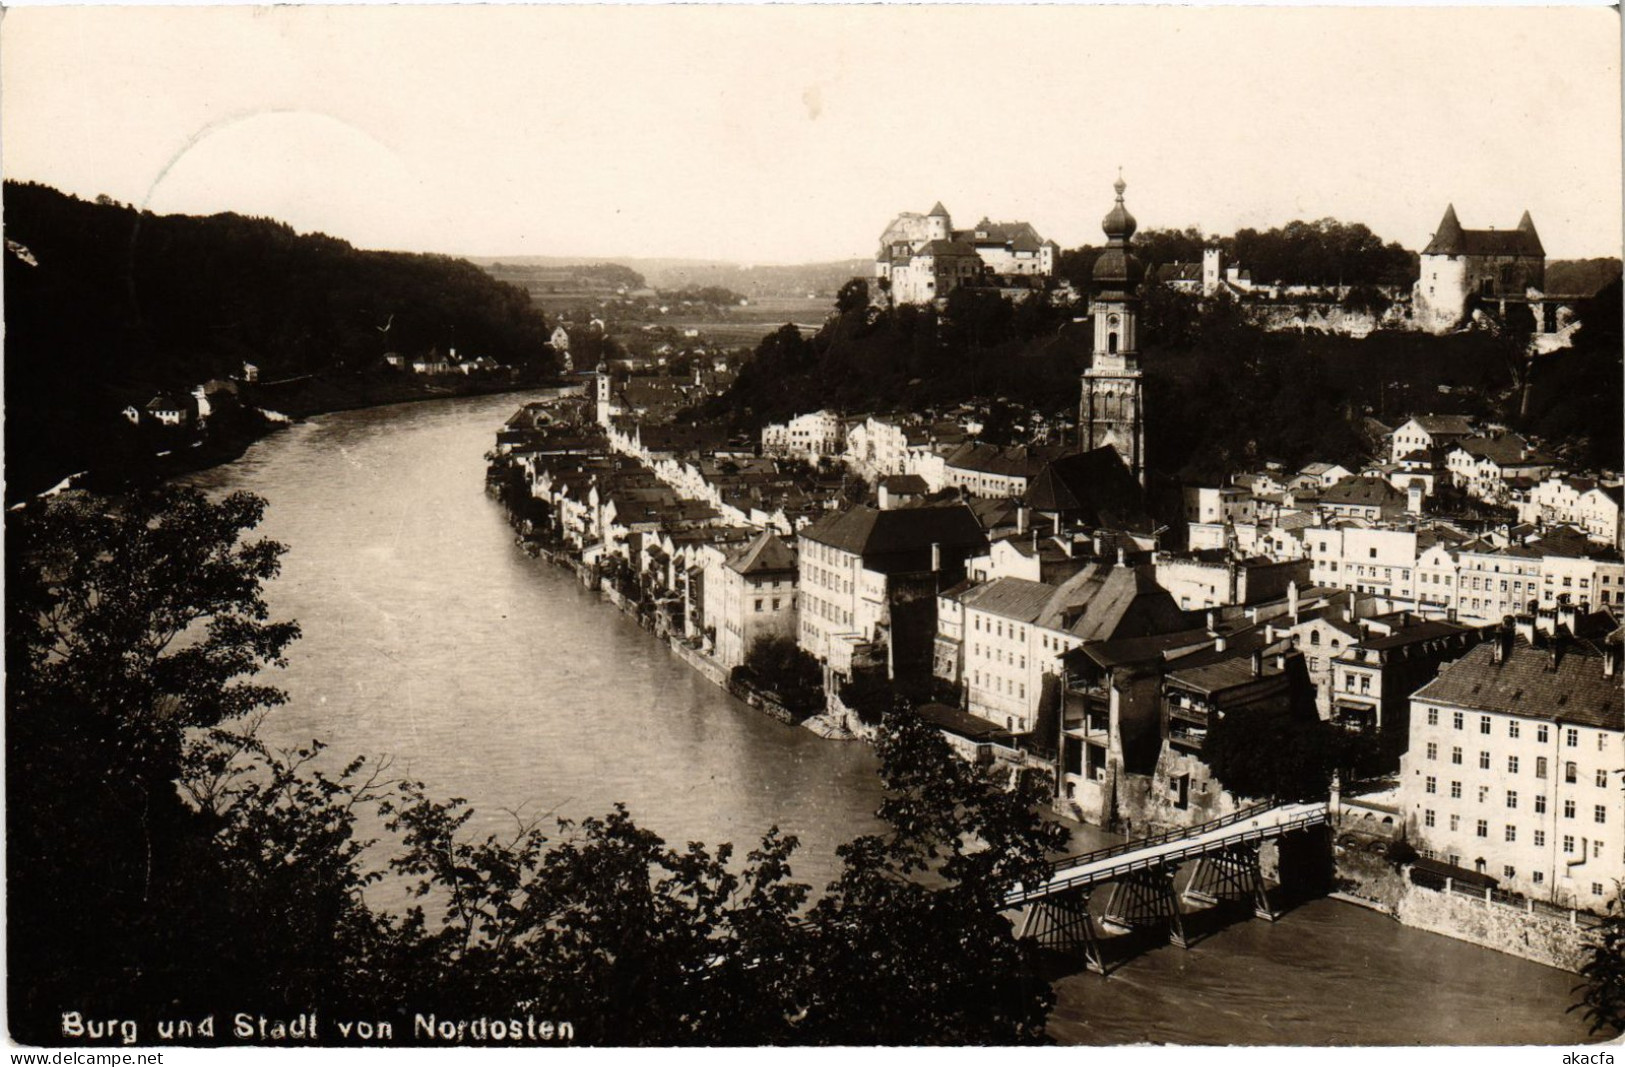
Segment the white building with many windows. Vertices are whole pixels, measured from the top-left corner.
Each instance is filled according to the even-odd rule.
[[[1601,643],[1537,634],[1534,645],[1522,636],[1504,632],[1468,652],[1412,697],[1408,749],[1401,764],[1401,798],[1409,835],[1423,855],[1497,878],[1502,888],[1566,906],[1600,910],[1617,895],[1616,882],[1625,877],[1625,791],[1619,778],[1625,766],[1625,709],[1618,671],[1618,634]]]

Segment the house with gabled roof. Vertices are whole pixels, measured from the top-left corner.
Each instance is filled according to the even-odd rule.
[[[715,629],[715,658],[728,669],[741,666],[758,640],[776,638],[795,640],[797,623],[797,560],[795,550],[773,531],[763,531],[746,545],[724,551],[705,571],[703,616],[707,629]]]
[[[1399,464],[1417,451],[1440,453],[1458,441],[1472,435],[1475,431],[1471,419],[1461,415],[1442,415],[1429,413],[1412,417],[1393,431],[1391,439],[1391,461]]]

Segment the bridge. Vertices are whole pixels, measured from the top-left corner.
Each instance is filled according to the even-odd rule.
[[[1182,896],[1191,904],[1215,904],[1225,899],[1251,904],[1257,916],[1272,921],[1277,917],[1265,893],[1258,857],[1259,844],[1330,822],[1328,806],[1324,801],[1281,805],[1260,804],[1210,822],[1062,859],[1052,864],[1045,880],[1032,886],[1017,885],[1004,901],[1008,908],[1027,907],[1020,934],[1062,951],[1082,951],[1089,969],[1106,973],[1089,903],[1096,888],[1107,888],[1100,925],[1123,933],[1141,927],[1167,925],[1171,943],[1188,948],[1180,906],[1174,890],[1174,873],[1187,861],[1196,864]]]

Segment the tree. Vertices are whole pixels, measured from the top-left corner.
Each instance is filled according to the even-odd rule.
[[[851,279],[842,286],[837,295],[836,310],[841,314],[867,309],[869,302],[869,290],[867,281],[859,276]]]
[[[1045,877],[1049,855],[1064,848],[1070,832],[1038,816],[1046,791],[1034,777],[1022,775],[1009,790],[986,769],[955,757],[938,731],[904,709],[885,718],[876,744],[887,794],[879,813],[889,826],[887,833],[863,836],[842,847],[843,873],[809,914],[814,932],[803,1029],[821,1043],[1025,1044],[1040,1040],[1054,993],[1038,971],[1031,946],[1017,941],[999,907],[1013,887]]]
[[[278,572],[282,546],[268,540],[241,541],[260,521],[265,503],[244,493],[214,503],[195,490],[168,488],[132,496],[111,510],[82,497],[59,497],[12,514],[7,523],[7,787],[10,908],[30,921],[11,924],[11,1013],[23,1033],[66,996],[84,1003],[140,1001],[168,978],[155,962],[167,960],[207,982],[214,968],[173,955],[190,941],[176,911],[204,938],[217,933],[184,912],[189,901],[205,892],[196,864],[215,828],[208,816],[181,802],[176,785],[186,762],[186,740],[194,731],[214,729],[282,702],[280,691],[247,678],[276,663],[298,631],[293,623],[269,621],[260,585]],[[205,946],[203,961],[220,956]]]
[[[1581,994],[1580,1002],[1570,1007],[1569,1011],[1583,1010],[1583,1016],[1593,1034],[1605,1032],[1615,1035],[1625,1032],[1625,918],[1617,914],[1592,934],[1587,946],[1588,957],[1580,972],[1584,980],[1572,990]]]
[[[798,710],[811,710],[822,702],[822,669],[816,659],[797,644],[793,638],[771,636],[758,638],[747,651],[742,671],[766,688],[774,692],[791,707]]]
[[[1225,789],[1242,796],[1287,801],[1314,799],[1326,795],[1331,775],[1343,762],[1341,728],[1318,719],[1312,712],[1294,711],[1282,706],[1256,705],[1230,710],[1211,723],[1201,754]]]
[[[321,768],[319,742],[274,753],[256,737],[257,718],[283,699],[279,691],[241,679],[279,660],[297,627],[269,620],[260,585],[276,573],[281,546],[241,538],[259,522],[264,502],[239,493],[217,503],[192,490],[166,489],[105,509],[83,499],[60,499],[8,522],[8,822],[11,1032],[24,1041],[49,1043],[64,1009],[132,1019],[322,1010],[411,1024],[402,1011],[574,1020],[577,1041],[599,1044],[1015,1043],[1040,1040],[1053,993],[999,909],[1014,885],[1042,877],[1068,832],[1038,815],[1046,790],[1025,777],[1014,788],[953,754],[940,734],[904,710],[886,717],[878,736],[888,830],[844,845],[842,876],[808,913],[808,887],[790,879],[795,839],[770,828],[740,866],[728,846],[669,848],[622,809],[543,832],[540,818],[515,815],[511,831],[478,833],[466,803],[433,799],[420,783],[390,780],[388,766],[356,758],[333,774]],[[417,903],[401,918],[371,908],[363,891],[390,875],[405,880]],[[367,809],[383,817],[389,859],[382,867],[356,827]]]

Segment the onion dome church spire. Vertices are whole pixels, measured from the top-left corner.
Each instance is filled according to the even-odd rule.
[[[1117,200],[1101,223],[1109,242],[1096,261],[1092,272],[1097,294],[1090,304],[1094,341],[1091,365],[1083,376],[1079,413],[1080,443],[1086,451],[1108,446],[1116,451],[1138,482],[1144,486],[1143,390],[1137,350],[1138,316],[1137,288],[1144,275],[1144,267],[1128,248],[1138,224],[1123,202],[1126,185],[1120,174],[1114,185]]]
[[[1120,298],[1132,292],[1144,277],[1144,267],[1128,248],[1128,243],[1137,229],[1137,221],[1124,204],[1126,183],[1120,175],[1114,185],[1116,196],[1115,204],[1102,221],[1102,229],[1108,239],[1107,246],[1097,259],[1093,271],[1093,278],[1102,298],[1114,295]]]

